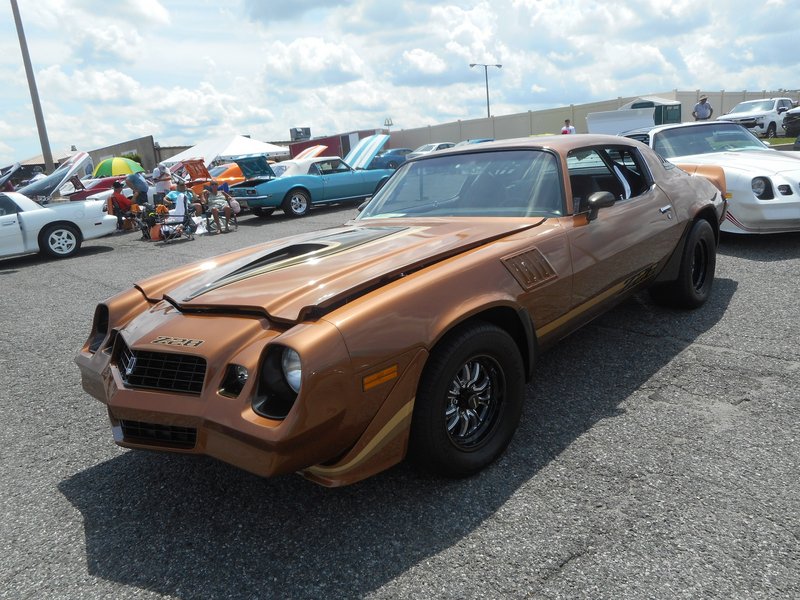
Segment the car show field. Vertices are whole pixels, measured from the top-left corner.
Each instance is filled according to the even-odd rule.
[[[473,477],[454,480],[420,474],[405,463],[347,488],[320,488],[293,473],[266,480],[206,457],[157,454],[121,449],[111,441],[105,407],[84,392],[72,357],[84,342],[96,303],[166,269],[287,235],[334,227],[358,215],[352,205],[315,208],[306,219],[241,217],[238,232],[164,245],[139,241],[135,232],[88,241],[76,257],[57,260],[38,254],[0,260],[4,313],[0,346],[4,424],[2,429],[0,598],[421,598],[583,597],[590,598],[787,598],[800,596],[798,470],[800,466],[800,352],[795,281],[800,277],[800,233],[759,236],[723,235],[718,251],[713,293],[703,307],[692,312],[661,307],[639,293],[541,355],[525,394],[522,421],[510,446],[498,460]]]

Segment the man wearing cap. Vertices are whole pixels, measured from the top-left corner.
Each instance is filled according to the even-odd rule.
[[[713,107],[708,103],[707,96],[703,95],[699,97],[699,102],[694,107],[692,114],[696,121],[702,121],[710,119],[713,114]]]
[[[109,204],[111,209],[109,212],[117,217],[117,230],[120,231],[123,229],[123,218],[130,214],[132,202],[122,193],[123,185],[122,181],[115,181],[112,185],[113,191],[109,199]]]

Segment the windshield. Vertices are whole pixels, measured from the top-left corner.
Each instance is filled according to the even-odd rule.
[[[211,177],[215,177],[219,175],[228,169],[228,165],[220,165],[213,167],[209,170],[209,175],[210,173]]]
[[[428,144],[421,146],[416,149],[415,152],[428,152],[433,150],[435,146],[434,144]]]
[[[743,102],[734,107],[729,114],[758,111],[772,111],[775,102],[771,100],[759,100],[757,101]]]
[[[411,217],[420,215],[439,217],[511,217],[556,216],[563,214],[563,192],[557,156],[544,150],[508,150],[504,151],[467,153],[433,158],[404,164],[364,209],[357,219]]]
[[[665,158],[730,151],[755,150],[764,151],[769,149],[751,133],[739,125],[731,123],[718,123],[699,126],[676,127],[656,133],[653,137],[653,147],[655,151]]]

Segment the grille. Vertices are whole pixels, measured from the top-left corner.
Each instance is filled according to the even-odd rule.
[[[199,395],[202,391],[206,368],[206,359],[197,356],[147,351],[133,351],[120,339],[120,350],[118,356],[118,364],[121,376],[127,386],[189,393]]]
[[[136,443],[166,445],[177,448],[189,449],[195,447],[197,432],[195,428],[163,425],[127,420],[121,420],[121,426],[125,442]]]

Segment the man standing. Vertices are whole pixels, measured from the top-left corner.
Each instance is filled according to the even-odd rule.
[[[571,124],[570,119],[565,119],[564,123],[565,123],[561,130],[561,134],[575,134],[576,132],[575,128]]]
[[[165,196],[170,192],[171,180],[171,173],[168,167],[167,168],[162,161],[154,170],[152,174],[152,178],[155,183],[154,203],[157,205],[162,203]]]
[[[710,119],[713,113],[713,108],[708,101],[707,96],[703,95],[699,97],[699,102],[694,107],[692,115],[696,121],[702,121]]]

